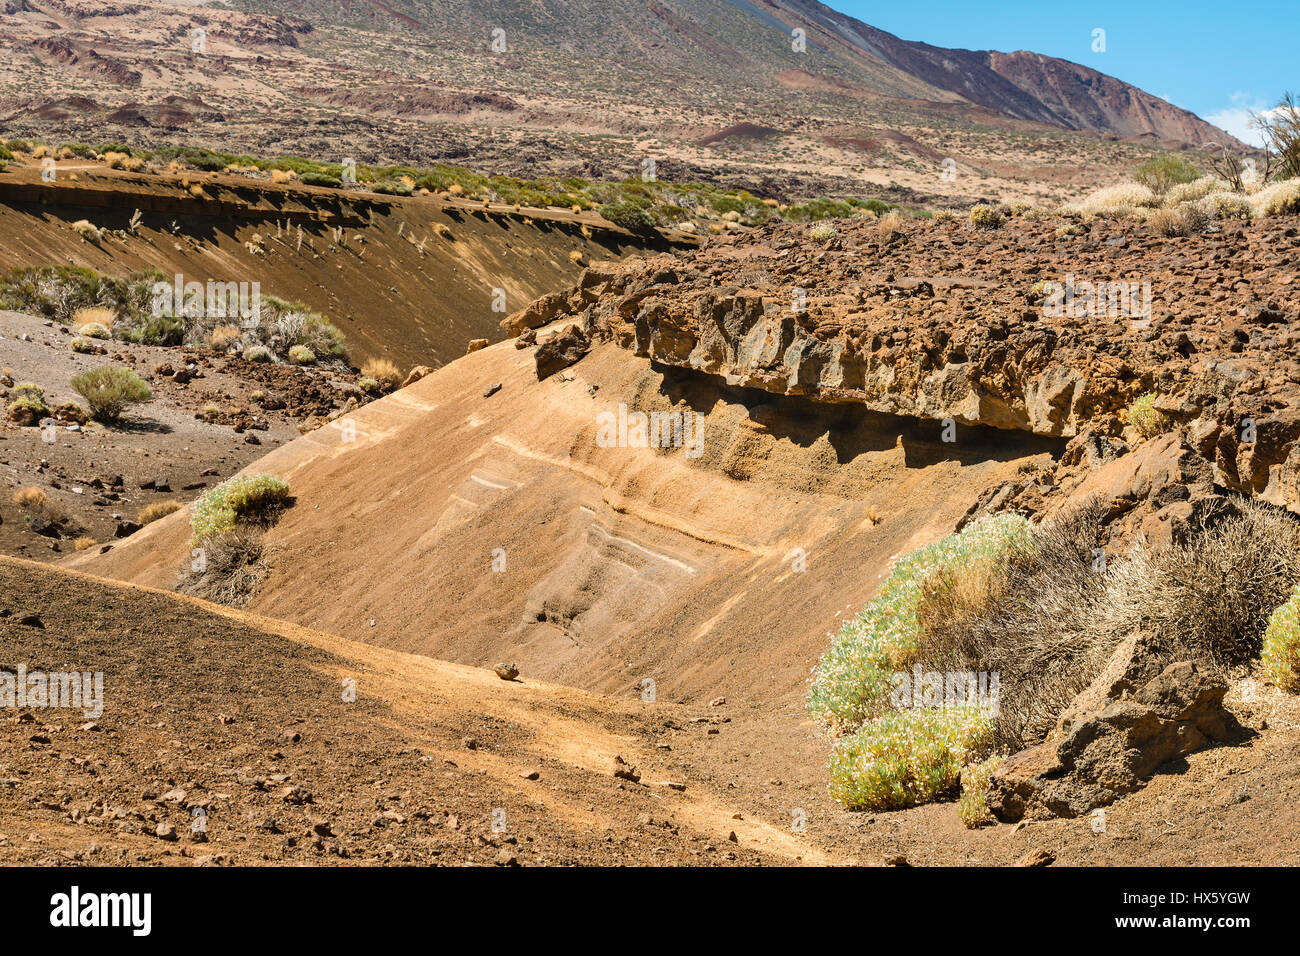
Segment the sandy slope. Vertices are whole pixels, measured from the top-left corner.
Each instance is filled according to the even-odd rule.
[[[661,699],[708,700],[718,694],[765,700],[799,692],[841,609],[861,607],[894,556],[947,533],[984,487],[1011,476],[1027,458],[1056,448],[1058,443],[995,432],[944,445],[936,423],[921,423],[721,387],[713,380],[659,371],[614,346],[600,347],[567,372],[538,383],[530,352],[503,343],[457,361],[420,382],[267,455],[248,469],[288,479],[298,501],[268,537],[281,553],[252,610],[379,645],[476,665],[516,659],[526,675],[634,697],[651,678]],[[188,514],[181,512],[144,530],[106,554],[74,558],[74,565],[120,579],[168,587],[189,555]],[[596,415],[626,402],[632,409],[665,409],[674,401],[686,403],[703,420],[703,453],[692,461],[680,450],[596,446]],[[504,572],[492,571],[495,549],[504,553]],[[796,548],[806,554],[806,570],[796,570]],[[502,390],[485,399],[484,389],[497,382]]]

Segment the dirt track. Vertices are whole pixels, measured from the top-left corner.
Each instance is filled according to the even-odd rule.
[[[1031,850],[1048,849],[1061,864],[1298,864],[1300,847],[1286,837],[1300,787],[1300,715],[1292,699],[1267,694],[1253,707],[1233,706],[1260,734],[1244,745],[1204,751],[1163,770],[1146,789],[1107,809],[1105,833],[1095,833],[1088,818],[964,830],[951,801],[884,815],[835,809],[824,792],[825,741],[800,716],[797,705],[732,702],[712,708],[618,700],[533,680],[504,682],[490,672],[377,648],[250,614],[28,562],[0,561],[0,635],[3,669],[104,671],[104,713],[28,708],[0,716],[0,862],[48,864],[503,864],[609,864],[876,863],[901,855],[914,865],[1009,865]],[[641,783],[615,779],[610,772],[614,753],[640,768]],[[190,837],[196,806],[206,814],[206,842]],[[39,609],[44,629],[20,625],[17,615]],[[310,803],[287,802],[282,794],[297,786],[311,794]],[[356,680],[356,703],[342,701],[343,679]],[[179,840],[158,837],[158,825],[174,827]]]

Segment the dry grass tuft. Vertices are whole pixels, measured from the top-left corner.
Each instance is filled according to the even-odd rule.
[[[139,511],[137,520],[140,525],[146,525],[182,509],[182,503],[175,501],[161,501],[147,505]]]
[[[362,364],[361,371],[363,377],[372,379],[381,384],[391,387],[396,387],[401,384],[402,376],[396,364],[390,360],[382,358],[369,358]]]

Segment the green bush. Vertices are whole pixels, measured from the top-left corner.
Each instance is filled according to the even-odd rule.
[[[1201,177],[1200,171],[1185,159],[1172,153],[1166,153],[1149,160],[1134,169],[1134,177],[1136,181],[1150,189],[1160,197],[1176,184],[1189,183]]]
[[[120,366],[103,366],[71,378],[71,387],[85,399],[93,418],[102,422],[113,422],[119,418],[128,405],[146,402],[152,397],[149,387],[134,371]]]
[[[266,363],[270,362],[274,359],[269,349],[264,346],[257,345],[244,350],[243,357],[248,362]]]
[[[969,764],[961,770],[961,792],[958,811],[960,819],[967,828],[972,828],[994,820],[987,806],[988,783],[992,775],[1002,763],[1003,757],[995,756],[979,762]]]
[[[892,675],[909,666],[918,651],[923,631],[918,614],[927,582],[943,573],[959,575],[963,570],[999,560],[1014,550],[1028,548],[1031,537],[1029,522],[1017,515],[1002,515],[974,522],[960,532],[912,552],[898,560],[876,596],[854,619],[846,621],[817,667],[809,699],[809,711],[814,718],[838,734],[854,730],[887,706]]]
[[[269,521],[290,502],[289,486],[285,481],[271,476],[237,476],[218,485],[199,498],[192,513],[192,541],[197,544],[216,534],[232,531],[240,521]]]
[[[121,336],[132,343],[161,346],[178,346],[184,343],[185,329],[185,320],[182,316],[162,315],[145,315],[121,329]]]
[[[655,222],[647,208],[648,204],[631,199],[625,199],[601,205],[598,210],[601,216],[615,225],[634,232],[647,230],[654,227]]]
[[[316,363],[316,357],[312,350],[303,345],[293,345],[288,352],[288,356],[291,362],[298,365],[309,365]]]
[[[13,390],[13,397],[8,406],[7,413],[10,419],[18,423],[36,424],[51,413],[46,401],[43,388],[33,383],[20,383]]]
[[[1165,430],[1167,423],[1167,418],[1153,405],[1158,396],[1153,392],[1148,392],[1140,396],[1129,405],[1127,411],[1128,421],[1138,432],[1143,438],[1151,438]]]
[[[333,188],[341,188],[342,182],[339,177],[325,173],[311,171],[300,174],[300,181],[306,185]]]
[[[376,193],[392,195],[409,196],[413,191],[412,187],[403,182],[391,180],[383,180],[374,183],[370,188]]]
[[[985,230],[991,230],[999,228],[1005,220],[1005,215],[1001,208],[984,204],[979,204],[971,208],[969,215],[969,222],[973,228]]]
[[[918,709],[893,712],[867,722],[855,734],[838,739],[832,753],[830,769],[830,796],[848,808],[879,810],[903,808],[930,801],[959,782],[963,766],[982,755],[992,745],[994,720],[972,707],[955,707],[944,709]]]
[[[1300,692],[1300,586],[1297,586],[1287,601],[1275,610],[1269,620],[1264,635],[1261,662],[1265,676],[1278,688],[1291,692]]]

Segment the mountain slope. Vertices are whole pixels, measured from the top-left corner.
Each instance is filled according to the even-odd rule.
[[[1190,113],[1124,82],[1077,63],[1025,51],[1009,53],[944,48],[901,39],[813,0],[554,0],[542,6],[511,0],[436,0],[432,5],[403,0],[394,4],[345,0],[245,0],[245,7],[329,22],[355,22],[377,30],[429,29],[439,44],[486,44],[494,29],[502,29],[507,48],[545,55],[548,63],[566,62],[580,74],[597,66],[591,59],[617,62],[619,72],[695,75],[731,89],[766,85],[779,70],[812,64],[818,72],[846,79],[887,96],[943,101],[961,100],[1015,118],[1069,129],[1138,136],[1192,145],[1236,143],[1228,134]],[[792,49],[791,31],[799,27],[807,33],[807,52]]]

